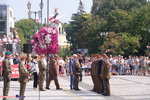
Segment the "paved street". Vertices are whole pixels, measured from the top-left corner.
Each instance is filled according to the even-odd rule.
[[[90,91],[93,87],[92,83],[91,78],[90,76],[84,76],[83,78],[83,82],[80,82],[80,89],[83,91],[78,91],[70,90],[69,76],[65,76],[63,77],[59,77],[59,81],[60,85],[63,89],[62,91],[60,90],[56,90],[53,80],[51,85],[50,88],[52,89],[40,92],[41,98],[40,96],[40,100],[67,100],[65,99],[72,100],[112,100],[150,100],[150,77],[148,76],[112,76],[111,81],[110,79],[111,89],[111,96],[109,97],[105,97],[96,93],[94,93]],[[32,87],[33,81],[31,81],[27,83],[27,86],[25,94],[25,100],[39,100],[39,91],[34,91]],[[19,85],[18,81],[11,81],[9,96],[14,96],[17,94],[19,94]],[[3,87],[3,83],[1,80],[0,82],[0,96],[2,96]],[[17,100],[19,99],[13,98],[9,99],[10,100]],[[2,98],[0,98],[0,100],[2,100]],[[45,83],[44,84],[45,86]]]

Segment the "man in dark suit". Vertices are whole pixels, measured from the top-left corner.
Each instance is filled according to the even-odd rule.
[[[100,80],[101,86],[99,87],[102,87],[101,91],[97,92],[100,94],[105,92],[105,88],[104,83],[100,75],[101,75],[101,69],[103,62],[103,57],[102,59],[103,53],[101,52],[100,51],[99,56],[100,59],[98,63],[98,68],[97,72],[99,80]]]
[[[77,55],[73,55],[73,57],[71,55],[69,63],[69,67],[70,73],[69,71],[70,75],[70,88],[71,90],[74,89],[74,81],[73,68],[73,60],[74,62],[73,58],[74,57]]]

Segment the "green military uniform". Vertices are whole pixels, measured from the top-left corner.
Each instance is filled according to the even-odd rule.
[[[109,61],[105,62],[103,62],[102,67],[102,68],[101,72],[102,70],[101,75],[102,80],[103,79],[105,87],[105,93],[109,95],[110,95],[110,88],[109,79],[111,78],[110,73],[110,71],[111,65]]]
[[[20,96],[24,96],[24,94],[26,86],[26,82],[30,81],[28,80],[29,70],[28,72],[24,64],[21,62],[19,65],[19,76],[20,90]],[[18,100],[22,100],[25,98],[21,98]]]
[[[42,92],[43,88],[43,85],[45,77],[47,67],[46,69],[46,65],[45,67],[43,60],[41,58],[38,63],[39,71],[39,77],[40,81],[39,79],[40,87],[39,88]]]
[[[78,87],[79,81],[79,77],[81,73],[81,69],[82,69],[79,63],[79,60],[77,59],[75,59],[73,63],[73,68],[74,80],[74,84],[75,90],[76,90],[80,89]]]
[[[94,60],[91,65],[91,74],[92,80],[94,85],[93,90],[96,91],[96,80],[94,79],[95,73],[94,72],[95,60]]]
[[[2,64],[3,72],[3,76],[2,74],[4,82],[3,92],[3,96],[8,96],[8,95],[10,84],[11,77],[12,71],[11,62],[10,64],[9,58],[6,57],[3,61]],[[6,54],[6,53],[5,52],[5,54]]]
[[[96,60],[95,63],[95,68],[94,66],[95,70],[94,72],[95,74],[96,86],[96,88],[97,92],[101,92],[102,91],[101,82],[100,82],[97,74],[98,70],[98,66],[99,60]]]
[[[57,69],[57,62],[54,58],[50,60],[49,67],[49,79],[47,84],[46,85],[47,90],[48,89],[52,79],[54,79],[56,87],[56,89],[59,89],[60,87],[58,82]]]

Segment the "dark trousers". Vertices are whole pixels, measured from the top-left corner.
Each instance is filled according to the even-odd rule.
[[[50,74],[49,73],[49,78],[46,88],[49,88],[50,82],[51,84],[51,81],[53,78],[56,86],[56,89],[60,88],[58,81],[58,77],[56,75]]]
[[[110,88],[109,79],[105,80],[104,79],[105,88],[106,92],[104,93],[109,94],[110,94]]]
[[[10,81],[7,80],[8,77],[3,77],[4,79],[4,83],[3,92],[3,96],[8,96],[9,89],[10,85]]]
[[[78,88],[79,80],[79,76],[81,75],[74,75],[74,83],[75,89],[80,89]]]
[[[70,75],[70,88],[73,89],[74,87],[74,75]]]
[[[130,65],[130,72],[132,76],[132,65]]]
[[[43,90],[43,85],[45,77],[45,74],[40,73],[39,78],[40,79],[39,82],[40,90]]]
[[[35,72],[33,73],[34,77],[34,82],[33,87],[36,88],[37,88],[38,81],[38,77],[37,72]]]
[[[98,77],[100,81],[102,89],[102,91],[100,92],[104,93],[105,92],[105,88],[104,81],[100,78],[102,77]]]
[[[22,96],[22,97],[18,99],[20,100],[24,100],[23,96],[24,96],[26,85],[26,83],[20,83],[20,96]]]
[[[82,75],[83,77],[82,72],[82,71],[81,69],[80,78],[80,83],[82,80]]]

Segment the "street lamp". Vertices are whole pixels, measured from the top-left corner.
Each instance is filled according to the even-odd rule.
[[[34,32],[36,35],[36,15],[38,13],[38,15],[41,19],[41,29],[42,27],[42,13],[43,5],[44,5],[42,0],[41,0],[40,7],[41,11],[36,11],[38,12],[34,11],[29,10],[31,9],[31,4],[29,0],[27,6],[28,10],[29,8],[28,16],[30,20],[32,13],[34,13],[35,15],[35,19],[34,20],[35,24],[34,28]]]
[[[41,0],[41,3],[39,4],[41,11],[41,29],[42,27],[42,11],[44,4],[43,5],[43,0]]]
[[[106,37],[107,34],[108,36],[108,32],[101,32],[100,35],[103,39],[103,45]],[[104,53],[104,50],[103,51]]]

